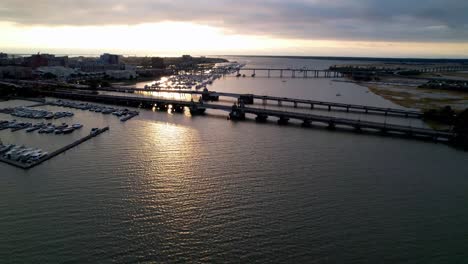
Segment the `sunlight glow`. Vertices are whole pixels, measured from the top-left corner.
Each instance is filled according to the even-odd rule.
[[[167,56],[172,55],[192,54],[197,55],[235,54],[256,55],[287,55],[346,56],[355,56],[432,57],[453,57],[468,56],[468,46],[462,43],[386,42],[288,39],[283,39],[266,36],[242,35],[230,34],[221,28],[185,22],[167,22],[147,24],[131,25],[97,26],[22,26],[7,22],[0,22],[0,31],[2,35],[0,46],[3,51],[15,53],[23,53],[50,52],[74,54],[98,54],[104,52],[114,52],[123,54]]]

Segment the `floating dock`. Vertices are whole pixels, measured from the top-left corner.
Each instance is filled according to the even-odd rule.
[[[104,128],[100,129],[93,133],[74,142],[53,152],[33,163],[27,164],[15,161],[10,160],[3,157],[0,157],[0,161],[16,167],[18,168],[25,169],[29,169],[39,165],[46,161],[51,159],[87,141],[109,130],[109,126]]]

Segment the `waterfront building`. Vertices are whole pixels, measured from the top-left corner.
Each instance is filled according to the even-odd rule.
[[[107,53],[105,53],[100,56],[100,62],[103,64],[117,65],[120,64],[120,55],[111,54]]]
[[[17,79],[31,79],[33,76],[32,71],[33,70],[29,67],[11,65],[9,66],[0,66],[0,78]]]

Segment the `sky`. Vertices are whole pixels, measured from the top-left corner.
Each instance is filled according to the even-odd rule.
[[[462,58],[468,58],[468,0],[462,0],[258,0],[119,0],[0,0],[0,51],[14,53],[34,53],[95,54],[110,52],[133,55],[155,55],[164,56],[188,54],[197,55],[269,55],[393,57]]]

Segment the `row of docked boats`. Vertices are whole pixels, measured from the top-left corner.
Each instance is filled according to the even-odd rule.
[[[0,120],[0,130],[11,129],[12,133],[13,132],[25,129],[28,133],[36,131],[41,134],[52,134],[50,133],[59,134],[69,134],[78,129],[82,128],[84,126],[81,124],[74,124],[69,126],[65,122],[60,125],[55,125],[50,123],[46,124],[42,122],[36,124],[20,122],[15,121],[17,120],[9,121]]]
[[[24,107],[14,107],[16,108],[11,108],[3,109],[2,113],[7,113],[13,116],[17,117],[35,119],[57,119],[65,117],[70,117],[74,115],[72,112],[58,112],[54,113],[49,111],[38,109],[32,109]]]
[[[0,143],[0,155],[5,159],[17,162],[28,164],[36,162],[48,155],[48,153],[40,149],[30,148],[23,146],[19,146],[11,144],[3,145],[5,144]]]
[[[58,101],[49,102],[49,104],[57,106],[72,108],[76,109],[87,110],[93,112],[104,114],[111,114],[120,118],[121,121],[126,121],[140,114],[138,111],[134,111],[127,109],[120,109],[112,107],[80,102],[57,100]]]
[[[164,78],[150,85],[145,85],[144,89],[148,90],[167,89],[184,89],[189,90],[193,88],[198,89],[206,88],[207,85],[211,85],[217,79],[221,78],[223,75],[212,73],[211,71],[207,71],[202,74],[184,74],[174,75],[167,78]]]

